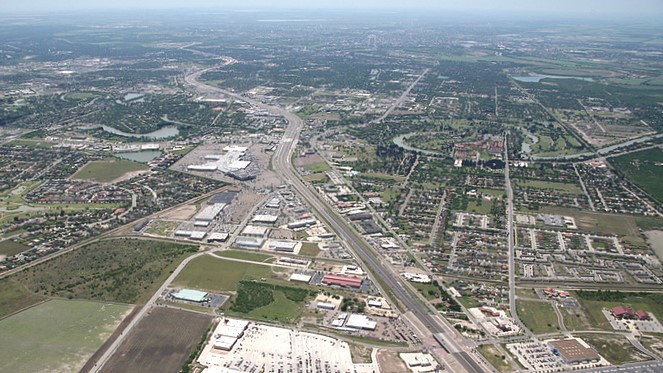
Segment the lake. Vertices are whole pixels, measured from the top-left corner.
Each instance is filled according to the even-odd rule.
[[[161,151],[139,151],[137,152],[115,153],[117,157],[134,161],[144,163],[146,163],[156,158],[162,154]]]
[[[102,129],[106,132],[125,137],[143,137],[151,139],[163,139],[176,136],[179,134],[178,128],[174,126],[166,126],[152,132],[143,134],[127,133],[106,125],[102,125]]]
[[[535,82],[537,83],[544,79],[575,79],[587,81],[594,81],[594,79],[589,77],[566,76],[556,75],[549,75],[533,73],[523,76],[512,76],[513,79],[522,82]]]

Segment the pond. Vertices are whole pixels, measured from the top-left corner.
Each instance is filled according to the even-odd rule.
[[[178,128],[174,126],[166,126],[152,132],[143,134],[129,133],[124,132],[110,126],[102,125],[102,129],[106,132],[125,137],[143,137],[151,139],[163,139],[176,136],[179,134]]]
[[[121,158],[130,160],[143,163],[146,163],[156,158],[162,154],[161,151],[140,151],[136,152],[116,153],[115,156]]]
[[[544,79],[575,79],[587,81],[594,81],[594,79],[590,77],[565,76],[559,75],[548,75],[535,73],[531,73],[524,76],[513,76],[513,79],[522,82],[535,82],[537,83]]]

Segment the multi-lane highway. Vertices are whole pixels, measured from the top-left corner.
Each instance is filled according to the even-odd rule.
[[[283,116],[289,123],[286,129],[281,142],[275,151],[272,161],[273,166],[287,184],[292,186],[299,194],[316,212],[321,219],[327,223],[356,255],[357,259],[362,262],[379,285],[380,281],[394,296],[396,301],[413,314],[431,335],[436,335],[437,339],[463,369],[468,372],[482,372],[486,370],[478,363],[476,357],[468,353],[461,345],[462,339],[453,327],[445,320],[432,314],[434,312],[421,302],[406,288],[400,275],[396,273],[388,266],[382,264],[379,255],[345,222],[344,218],[340,216],[310,188],[300,180],[291,163],[291,158],[296,146],[298,137],[303,125],[302,120],[294,114],[282,108],[265,104],[261,102],[215,87],[202,83],[197,79],[204,70],[189,75],[184,79],[187,83],[196,87],[199,91],[211,93],[216,92],[239,99],[268,111],[273,114]]]

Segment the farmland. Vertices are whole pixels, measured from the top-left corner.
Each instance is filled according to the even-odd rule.
[[[180,310],[157,307],[133,329],[131,333],[108,362],[104,365],[103,372],[178,372],[201,337],[211,324],[213,316]]]
[[[0,321],[3,336],[0,340],[0,359],[3,371],[20,372],[53,371],[78,371],[111,334],[131,307],[127,305],[112,304],[84,301],[52,300]]]
[[[130,172],[147,170],[147,166],[136,162],[111,158],[104,159],[90,162],[77,171],[72,177],[76,179],[89,180],[104,183],[110,182],[121,177]]]
[[[168,268],[172,269],[185,257],[191,253],[197,251],[196,247],[143,240],[120,239],[96,242],[48,261],[17,274],[12,279],[27,286],[33,292],[42,295],[127,303],[140,303],[152,294],[168,274]]]
[[[659,202],[663,203],[663,188],[660,187],[663,182],[663,150],[658,148],[651,149],[624,155],[610,159],[610,161],[618,172],[622,173],[630,180],[648,193]]]

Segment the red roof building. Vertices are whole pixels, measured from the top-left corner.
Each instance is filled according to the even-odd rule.
[[[353,276],[348,276],[337,274],[327,274],[322,278],[322,283],[329,285],[334,285],[343,287],[347,287],[360,288],[363,280],[361,278]]]
[[[635,317],[640,320],[648,320],[650,319],[650,315],[645,311],[644,310],[640,310],[635,312]]]
[[[613,316],[618,319],[622,319],[625,318],[629,319],[634,317],[634,313],[632,309],[628,307],[622,306],[615,306],[617,307],[613,307],[610,311]]]

